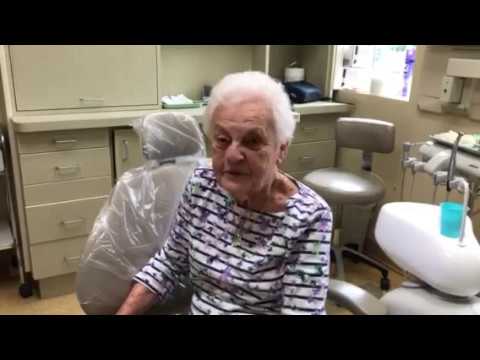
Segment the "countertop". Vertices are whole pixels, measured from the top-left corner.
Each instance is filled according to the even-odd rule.
[[[133,120],[154,112],[179,112],[190,115],[196,118],[199,118],[204,115],[205,107],[198,108],[173,110],[161,109],[134,111],[99,112],[41,115],[16,115],[11,118],[15,132],[33,132],[82,129],[95,128],[103,128],[129,126]],[[339,113],[346,113],[353,109],[352,105],[340,103],[319,101],[305,104],[295,104],[293,108],[296,120],[299,121],[302,115]]]

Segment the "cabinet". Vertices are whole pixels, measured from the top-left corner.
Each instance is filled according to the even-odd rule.
[[[333,49],[334,45],[269,45],[269,56],[268,71],[269,75],[280,80],[284,81],[284,71],[287,66],[296,61],[298,65],[305,69],[305,80],[319,87],[322,91],[324,97],[328,98],[332,98],[333,80]]]
[[[62,110],[79,111],[83,109],[114,109],[153,108],[160,107],[159,99],[164,95],[171,95],[182,93],[193,99],[200,99],[203,86],[213,85],[225,75],[229,73],[250,70],[263,71],[282,81],[285,67],[296,60],[306,70],[306,80],[320,87],[326,97],[331,97],[332,79],[332,61],[333,45],[181,45],[17,45],[10,45],[8,49],[13,96],[13,104],[16,112],[32,111],[55,112]]]
[[[119,179],[124,172],[128,170],[142,165],[145,161],[143,155],[141,139],[133,129],[118,129],[114,131],[114,147],[115,159],[114,157],[116,179]]]
[[[52,280],[75,274],[86,241],[97,215],[107,199],[112,187],[112,173],[109,131],[105,129],[85,130],[18,134],[17,139],[24,197],[24,205],[29,248],[31,257],[32,273],[33,279],[38,280],[41,296],[46,297],[66,292],[58,287],[59,283],[68,283],[64,280],[52,282]],[[73,285],[73,281],[69,281],[69,291]]]
[[[157,47],[153,45],[144,46],[110,45],[55,45],[51,46],[39,45],[16,45],[9,47],[9,50],[16,107],[17,111],[68,109],[131,106],[158,105]]]
[[[123,173],[133,168],[141,166],[146,161],[143,155],[142,141],[135,131],[130,128],[128,129],[116,129],[113,131],[114,137],[114,148],[115,159],[114,157],[116,179],[120,178]],[[212,155],[207,137],[204,134],[204,139],[208,156]]]
[[[324,115],[304,115],[300,117],[300,121],[297,125],[291,145],[289,147],[287,157],[281,167],[287,173],[301,181],[304,176],[312,170],[334,166],[335,162],[336,149],[335,134],[335,126],[337,115],[332,114]]]
[[[254,46],[250,45],[169,45],[161,47],[161,91],[161,95],[169,95],[181,93],[193,99],[201,99],[201,88],[206,85],[212,86],[224,76],[230,73],[251,70],[266,71],[266,55],[267,47],[259,45]]]

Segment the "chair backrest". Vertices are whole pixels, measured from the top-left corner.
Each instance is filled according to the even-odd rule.
[[[390,153],[394,150],[395,136],[395,128],[394,124],[384,121],[371,119],[361,118],[342,117],[337,120],[336,129],[336,138],[337,146],[362,150],[366,152],[375,153]]]
[[[395,128],[394,124],[384,121],[364,118],[342,117],[337,120],[336,127],[336,138],[337,146],[354,149],[358,149],[363,151],[362,156],[363,160],[362,169],[370,172],[372,168],[373,153],[392,153],[395,143]]]
[[[155,160],[160,163],[185,157],[196,156],[205,156],[205,146],[202,133],[196,121],[191,117],[187,115],[179,113],[152,113],[134,122],[133,127],[141,138],[142,140],[144,157],[148,160]]]
[[[152,114],[133,124],[143,141],[145,154],[150,160],[140,167],[125,172],[117,182],[107,202],[100,212],[94,224],[82,256],[76,278],[76,294],[82,309],[88,314],[110,314],[116,312],[130,290],[132,278],[164,244],[185,186],[194,169],[202,159],[205,147],[202,135],[195,120],[182,114]]]

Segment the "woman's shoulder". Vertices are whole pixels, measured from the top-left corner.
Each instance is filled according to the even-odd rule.
[[[211,182],[216,180],[215,174],[212,168],[212,167],[207,164],[199,164],[198,166],[194,168],[190,181],[190,182],[194,183],[198,183]]]
[[[203,190],[207,189],[214,190],[217,188],[217,183],[216,179],[215,174],[212,168],[209,164],[200,163],[199,165],[194,168],[192,173],[188,181],[187,188],[187,192],[194,193],[202,193],[202,188]]]
[[[205,163],[201,163],[196,167],[195,168],[193,172],[193,177],[198,178],[214,179],[215,177],[213,169],[209,164]]]
[[[298,191],[295,197],[295,205],[302,210],[308,213],[314,213],[320,211],[327,212],[331,212],[330,207],[326,200],[306,185],[299,181],[295,181],[298,187]]]

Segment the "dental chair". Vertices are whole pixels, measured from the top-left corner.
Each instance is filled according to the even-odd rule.
[[[361,288],[339,280],[331,280],[329,299],[357,315],[480,315],[480,246],[473,232],[472,222],[467,215],[464,220],[464,230],[457,240],[440,234],[440,206],[413,202],[395,202],[384,205],[380,210],[375,231],[377,242],[390,259],[403,269],[410,279],[403,282],[400,287],[388,292],[378,299]]]
[[[431,155],[437,146],[426,142],[422,147],[423,161],[407,156],[411,143],[404,144],[403,168],[410,168],[433,176],[435,186],[446,186],[447,191],[455,190],[463,195],[463,211],[458,237],[445,237],[441,231],[441,209],[440,205],[405,201],[385,204],[380,210],[375,229],[376,241],[388,257],[404,271],[407,279],[398,288],[388,292],[379,299],[375,298],[362,289],[335,279],[328,297],[355,314],[424,315],[480,315],[480,246],[474,234],[471,220],[468,214],[469,208],[473,203],[476,192],[471,193],[470,188],[477,189],[475,183],[479,180],[475,168],[464,167],[465,159],[456,167],[455,162],[459,138],[463,135],[460,134],[451,151],[445,148]],[[460,169],[463,176],[455,176],[455,169]],[[473,163],[478,163],[479,159],[472,159]]]
[[[372,165],[373,153],[391,153],[394,147],[395,137],[395,128],[393,124],[382,121],[370,119],[344,117],[337,120],[336,127],[336,137],[337,147],[342,147],[362,150],[363,162],[361,169],[353,172],[342,168],[332,168],[320,169],[310,172],[303,178],[303,182],[324,198],[334,209],[336,228],[332,249],[336,265],[337,279],[341,280],[345,279],[343,260],[343,255],[346,254],[371,266],[380,271],[382,275],[380,283],[382,290],[389,290],[390,282],[388,278],[388,269],[381,263],[363,254],[363,249],[371,214],[385,195],[385,187],[381,178],[372,172]],[[352,221],[360,224],[356,227],[352,226]],[[347,245],[354,245],[359,250],[355,250]],[[345,216],[349,213],[356,216]]]
[[[76,280],[76,294],[81,307],[86,314],[114,314],[124,301],[132,286],[132,278],[162,246],[168,234],[169,228],[187,181],[196,166],[205,160],[205,146],[202,134],[194,119],[186,115],[173,113],[149,114],[132,125],[142,140],[144,157],[146,161],[143,166],[127,171],[119,178],[107,202],[97,217],[81,258]],[[187,285],[179,287],[172,297],[154,307],[152,313],[167,314],[184,312],[188,310],[192,291]]]

